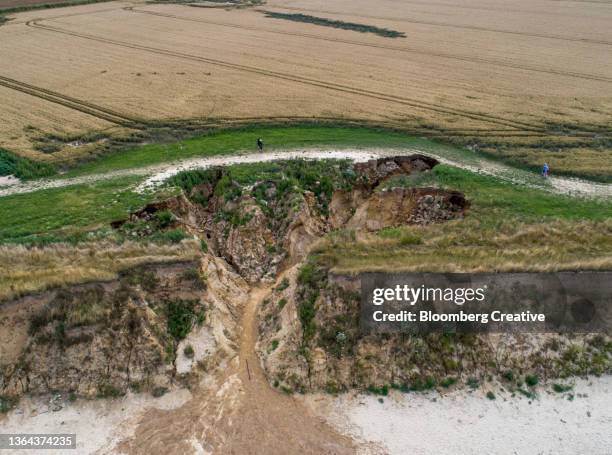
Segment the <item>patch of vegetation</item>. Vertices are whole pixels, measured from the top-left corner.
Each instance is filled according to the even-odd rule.
[[[199,300],[187,300],[177,299],[165,302],[165,310],[167,318],[167,331],[176,341],[180,341],[187,336],[198,319],[198,316],[205,311],[201,306]]]
[[[527,375],[525,378],[525,383],[530,387],[534,387],[538,384],[539,380],[537,375]]]
[[[384,385],[380,387],[374,386],[375,385],[371,385],[365,390],[370,393],[376,395],[387,396],[389,393],[389,387],[388,385]]]
[[[186,345],[183,351],[184,356],[190,359],[193,359],[195,352],[193,347],[191,344],[187,344],[189,345]]]
[[[0,198],[0,243],[12,242],[45,244],[50,242],[91,240],[91,236],[87,232],[96,230],[108,225],[111,221],[124,218],[129,213],[143,206],[152,199],[152,195],[144,195],[133,192],[130,187],[140,181],[141,177],[127,177],[86,184],[13,195]]]
[[[573,390],[573,385],[567,384],[558,383],[554,383],[552,387],[553,390],[557,393],[564,393]]]
[[[445,377],[440,383],[441,386],[445,388],[448,388],[457,383],[457,378],[453,377]]]
[[[17,401],[17,398],[1,395],[0,396],[0,414],[3,414],[9,412],[15,405]]]
[[[44,177],[48,177],[56,173],[54,167],[48,164],[31,160],[14,154],[6,150],[0,148],[0,176],[5,176],[12,175],[22,180],[26,180]],[[0,24],[2,21],[2,16],[0,16]]]
[[[176,219],[174,215],[171,211],[167,210],[160,210],[155,213],[155,218],[159,227],[161,228],[165,228],[171,225],[175,220]]]
[[[281,292],[288,288],[290,283],[289,282],[289,281],[285,276],[276,288],[275,290],[278,292]]]
[[[3,8],[0,12],[2,14],[6,14],[22,12],[34,10],[68,7],[72,6],[81,5],[104,2],[109,0],[65,0],[65,1],[53,3],[48,3],[42,2],[42,3],[19,6],[15,7]]]
[[[153,397],[159,398],[160,397],[164,395],[168,392],[168,388],[167,387],[159,386],[154,388],[153,388],[151,392]]]
[[[519,387],[518,389],[517,387],[517,391],[524,396],[529,399],[533,399],[537,398],[537,394],[533,391],[522,389],[524,388]]]
[[[316,302],[320,294],[320,289],[325,286],[327,278],[326,270],[319,267],[314,262],[306,262],[299,271],[297,279],[299,287],[297,294],[298,300],[298,315],[302,326],[303,336],[303,345],[306,346],[316,333],[316,325],[315,321],[316,311]]]
[[[282,310],[287,303],[287,300],[284,298],[283,298],[279,300],[277,304],[280,310]]]
[[[190,238],[190,235],[182,229],[174,229],[162,232],[159,232],[152,236],[152,239],[162,243],[166,243],[175,244],[179,243],[185,239]]]
[[[480,385],[480,381],[476,378],[475,377],[471,377],[467,380],[466,384],[473,390],[477,389]]]
[[[297,159],[282,161],[233,165],[226,168],[215,168],[181,172],[169,180],[170,185],[178,186],[188,194],[198,185],[209,184],[214,187],[214,195],[227,202],[236,200],[242,196],[248,195],[254,198],[264,213],[271,215],[270,204],[291,201],[290,195],[314,192],[320,212],[327,214],[333,192],[337,189],[348,189],[352,187],[356,177],[348,160],[330,160],[310,161]],[[246,224],[253,216],[239,208],[231,212],[218,212],[218,221],[229,221],[232,226],[240,226]],[[206,205],[207,199],[196,193],[190,197],[197,202]],[[285,218],[286,212],[276,214],[281,219]],[[284,209],[289,210],[291,206]]]
[[[117,398],[125,395],[125,392],[118,388],[110,384],[103,383],[98,386],[98,390],[97,397],[100,398]]]
[[[436,386],[436,382],[435,378],[430,376],[423,378],[418,378],[412,381],[410,387],[410,391],[418,392],[432,390]]]
[[[486,397],[490,400],[495,400],[496,398],[495,394],[491,391],[489,391],[486,393]]]
[[[269,352],[271,352],[277,349],[279,344],[279,340],[275,339],[274,338],[271,342],[269,350]]]
[[[277,19],[282,19],[296,22],[311,23],[316,25],[355,31],[363,33],[371,33],[388,38],[395,38],[406,37],[405,33],[369,25],[335,20],[298,13],[284,13],[264,11],[266,17]]]

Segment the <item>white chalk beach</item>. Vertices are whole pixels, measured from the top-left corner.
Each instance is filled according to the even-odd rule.
[[[388,453],[392,455],[501,454],[608,455],[612,452],[612,376],[577,381],[572,392],[563,394],[553,392],[550,384],[537,387],[538,398],[531,400],[519,394],[512,397],[510,392],[495,391],[495,400],[488,399],[482,390],[471,392],[464,390],[455,391],[442,396],[438,392],[402,394],[394,391],[387,397],[347,394],[333,400],[325,406],[329,421],[342,431],[360,440],[372,443],[362,449],[363,453]]]

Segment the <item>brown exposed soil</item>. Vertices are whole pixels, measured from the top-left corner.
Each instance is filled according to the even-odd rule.
[[[168,411],[156,410],[147,412],[140,421],[133,438],[120,444],[119,449],[131,454],[152,454],[185,453],[193,450],[194,443],[213,453],[234,454],[354,454],[356,449],[355,443],[349,438],[340,434],[320,418],[315,416],[298,399],[271,388],[260,366],[255,347],[257,336],[256,314],[258,306],[270,291],[271,287],[255,287],[251,292],[242,317],[242,332],[238,357],[231,363],[231,367],[220,374],[211,385],[196,392],[193,399],[180,408]]]
[[[84,397],[124,395],[128,389],[151,390],[161,387],[169,387],[174,377],[172,360],[168,358],[168,350],[175,343],[165,331],[165,305],[169,302],[186,302],[203,312],[205,308],[201,299],[202,287],[187,271],[197,271],[198,263],[187,262],[167,265],[137,268],[125,273],[120,279],[101,283],[92,283],[54,290],[8,302],[0,306],[0,339],[8,342],[3,345],[0,366],[0,396],[17,397],[25,393],[38,394],[60,391]]]

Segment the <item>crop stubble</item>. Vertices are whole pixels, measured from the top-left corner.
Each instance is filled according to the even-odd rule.
[[[612,71],[612,32],[585,25],[612,21],[612,9],[586,3],[579,10],[545,9],[542,2],[520,2],[505,10],[502,3],[475,1],[460,5],[381,2],[373,9],[370,2],[338,0],[321,9],[314,0],[296,2],[269,1],[266,10],[303,11],[307,14],[386,27],[406,33],[407,37],[394,40],[335,29],[268,18],[255,9],[232,10],[190,8],[177,5],[141,5],[131,8],[119,3],[86,6],[17,15],[21,22],[0,27],[0,60],[14,62],[0,70],[0,85],[52,102],[74,107],[62,122],[41,122],[42,130],[60,133],[75,119],[93,115],[93,122],[156,121],[181,118],[220,119],[295,117],[327,117],[385,122],[399,126],[456,131],[456,135],[504,138],[504,144],[513,144],[513,137],[555,138],[556,142],[568,142],[559,136],[559,125],[572,125],[563,134],[585,138],[610,135]],[[1,111],[0,145],[33,156],[32,147],[18,130],[41,121],[25,115],[13,116]],[[563,153],[585,150],[583,138],[579,148],[564,147]],[[603,147],[602,158],[610,157],[609,149]],[[8,94],[9,105],[19,95]]]

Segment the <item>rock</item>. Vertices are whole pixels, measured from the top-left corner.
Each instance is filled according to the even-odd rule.
[[[370,160],[364,163],[359,163],[355,164],[355,170],[367,184],[373,187],[381,183],[385,180],[393,176],[403,174],[409,174],[415,172],[420,172],[430,170],[439,163],[436,159],[424,155],[416,154],[406,156],[400,156],[384,158],[380,158],[375,160]]]
[[[461,217],[469,205],[461,193],[431,188],[394,188],[389,190],[374,193],[364,202],[355,209],[355,214],[345,223],[348,228],[359,230],[375,231],[389,227],[394,227],[406,224],[429,224]]]

